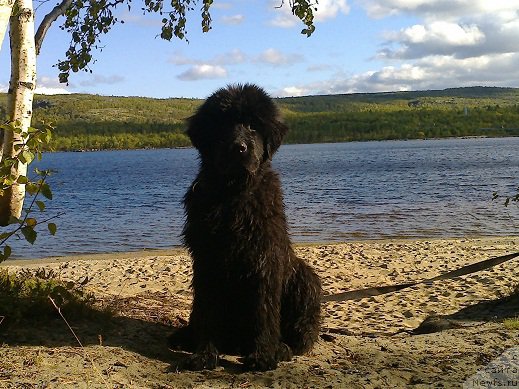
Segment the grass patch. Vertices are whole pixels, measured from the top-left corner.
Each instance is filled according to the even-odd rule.
[[[519,283],[518,283],[512,287],[509,295],[507,300],[514,302],[515,300],[515,304],[512,304],[512,310],[519,314]],[[505,318],[503,322],[505,328],[511,330],[519,330],[519,316],[513,317]]]
[[[93,294],[84,291],[72,282],[65,282],[59,279],[57,273],[52,270],[38,269],[32,271],[25,269],[17,273],[11,273],[4,269],[0,269],[0,318],[3,317],[2,325],[11,325],[22,322],[40,322],[44,319],[50,319],[59,317],[59,313],[52,303],[51,299],[55,301],[62,313],[73,317],[89,315],[92,311],[95,301]]]
[[[514,317],[516,318],[509,318],[504,320],[504,325],[506,329],[513,330],[519,330],[519,317]]]

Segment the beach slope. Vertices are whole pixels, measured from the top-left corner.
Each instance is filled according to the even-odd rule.
[[[233,356],[224,356],[218,370],[201,372],[177,372],[174,366],[184,355],[167,349],[166,338],[172,327],[184,324],[188,318],[191,299],[190,281],[191,277],[190,258],[184,250],[172,250],[83,256],[26,261],[7,261],[0,265],[12,272],[52,268],[62,280],[73,283],[96,296],[98,307],[109,307],[114,314],[111,318],[94,314],[67,318],[71,330],[60,316],[31,325],[9,326],[0,322],[0,388],[38,387],[48,388],[318,388],[461,387],[465,380],[503,353],[519,345],[519,330],[503,325],[503,319],[519,317],[519,297],[505,297],[519,290],[519,257],[489,269],[451,279],[413,286],[391,293],[359,299],[323,302],[323,320],[320,340],[311,353],[280,364],[278,370],[261,373],[242,372],[239,361]],[[333,295],[352,290],[421,281],[482,260],[519,251],[519,237],[436,240],[396,240],[296,246],[296,252],[314,267],[322,279],[325,295]]]

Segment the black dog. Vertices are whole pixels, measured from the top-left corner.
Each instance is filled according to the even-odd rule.
[[[279,111],[269,96],[260,87],[247,84],[220,89],[208,98],[189,121],[187,133],[200,155],[201,166],[197,177],[185,196],[186,222],[183,233],[184,241],[192,256],[194,300],[188,325],[176,331],[170,338],[171,347],[194,352],[183,364],[184,368],[193,370],[212,369],[218,365],[218,352],[243,356],[245,368],[253,370],[267,370],[276,368],[279,361],[291,360],[293,354],[301,354],[309,350],[317,339],[319,330],[321,286],[319,278],[308,265],[294,254],[288,234],[281,188],[278,176],[271,168],[271,160],[288,129],[280,120]]]

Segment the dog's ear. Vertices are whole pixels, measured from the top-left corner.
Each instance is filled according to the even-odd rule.
[[[281,145],[283,139],[288,131],[288,126],[281,121],[277,118],[268,123],[268,128],[264,135],[264,146],[265,152],[264,156],[265,160],[269,159],[268,160],[272,159],[273,154],[278,150]]]
[[[208,97],[202,105],[197,110],[195,114],[187,119],[187,128],[186,132],[192,143],[195,148],[202,152],[211,148],[211,144],[214,146],[214,138],[218,132],[210,130],[222,120],[222,115],[228,110],[232,102],[229,97],[229,89],[221,88]]]
[[[204,125],[196,114],[186,119],[187,124],[187,128],[186,133],[190,139],[192,144],[196,149],[200,149],[203,145],[203,129],[200,127]]]

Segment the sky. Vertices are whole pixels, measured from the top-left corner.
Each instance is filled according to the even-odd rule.
[[[211,8],[212,28],[208,33],[202,33],[200,12],[196,10],[188,14],[187,33],[188,42],[175,39],[169,42],[159,38],[162,16],[142,13],[140,4],[133,1],[131,12],[124,5],[116,14],[124,23],[115,26],[101,41],[102,50],[94,52],[95,63],[90,66],[91,72],[72,73],[68,85],[58,83],[57,61],[63,58],[71,37],[59,28],[62,20],[56,21],[47,35],[38,59],[37,93],[85,93],[120,96],[141,96],[157,98],[184,97],[205,98],[215,90],[228,84],[252,82],[261,86],[275,97],[435,89],[480,85],[486,86],[519,87],[519,0],[318,0],[315,22],[316,30],[310,38],[300,33],[304,26],[290,11],[287,0],[280,9],[281,0],[215,0]],[[0,90],[6,91],[9,79],[9,64],[8,37],[0,50]],[[37,8],[37,23],[53,5],[52,1]]]

